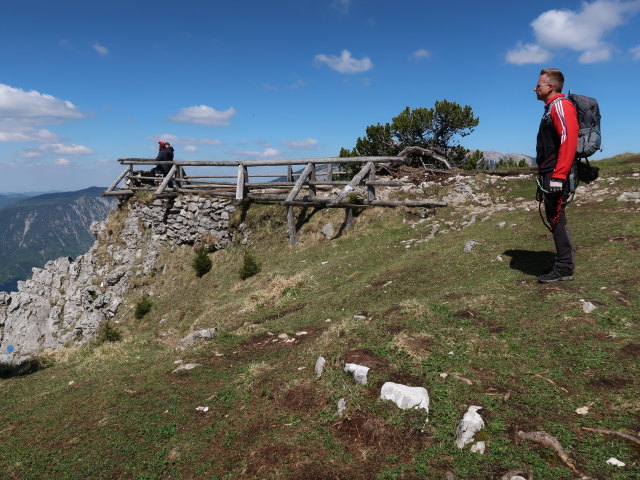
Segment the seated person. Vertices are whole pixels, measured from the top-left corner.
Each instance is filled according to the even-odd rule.
[[[172,146],[167,142],[159,141],[159,152],[156,158],[156,162],[161,162],[168,161],[173,162],[174,156],[174,150]],[[160,164],[150,170],[150,175],[156,175],[160,174],[164,177],[168,174],[172,166],[173,165],[167,164]],[[173,183],[171,180],[168,185],[169,187],[173,187]]]

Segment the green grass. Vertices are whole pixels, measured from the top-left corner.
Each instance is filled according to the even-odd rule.
[[[27,479],[304,478],[384,479],[443,478],[448,470],[462,479],[495,479],[511,469],[532,470],[536,479],[576,478],[548,448],[515,439],[516,431],[544,430],[557,438],[581,472],[594,478],[627,479],[639,477],[638,450],[624,439],[587,432],[582,427],[613,429],[636,435],[640,424],[638,342],[640,219],[637,205],[616,203],[617,194],[602,197],[579,197],[567,212],[579,258],[574,282],[539,286],[536,279],[553,257],[553,243],[530,203],[518,203],[518,209],[478,213],[475,224],[460,230],[462,216],[480,207],[437,209],[422,223],[409,209],[372,209],[357,216],[354,229],[329,242],[317,232],[326,222],[341,223],[342,211],[315,211],[301,230],[298,247],[289,248],[284,208],[253,204],[243,220],[252,230],[252,253],[262,266],[258,273],[242,282],[237,273],[243,264],[244,248],[239,245],[211,254],[212,270],[199,279],[182,266],[193,261],[189,248],[163,252],[160,273],[139,279],[127,302],[133,306],[147,291],[154,291],[152,310],[138,320],[132,311],[118,320],[123,341],[88,345],[31,374],[0,379],[1,431],[0,468],[7,478]],[[427,388],[431,399],[429,422],[418,412],[402,411],[378,398],[381,384],[387,380]],[[454,429],[469,405],[484,406],[486,453],[482,456],[454,447]],[[637,192],[640,157],[625,155],[598,163],[608,189]],[[535,187],[530,179],[487,183],[486,190],[512,204],[517,197],[532,199]],[[372,367],[367,385],[358,387],[342,369],[344,360],[365,357]],[[220,327],[218,336],[187,351],[178,350],[179,339],[196,328]],[[427,237],[435,220],[444,231],[429,241],[405,247],[408,240]],[[313,367],[319,354],[328,359],[324,375],[316,380]],[[202,365],[188,372],[173,373],[177,360]],[[346,417],[338,418],[335,412],[339,398],[347,399]],[[580,299],[592,301],[598,308],[590,314],[582,312]],[[619,470],[604,463],[612,455],[628,465]],[[470,238],[479,242],[468,255],[461,250]],[[281,332],[299,340],[288,344],[277,338]],[[575,408],[590,405],[587,416],[576,415]],[[209,406],[207,414],[196,411],[197,406]]]

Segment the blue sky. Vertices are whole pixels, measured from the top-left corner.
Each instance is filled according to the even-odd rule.
[[[595,158],[640,150],[638,140],[640,97],[636,90],[640,79],[640,0],[550,1],[523,2],[501,1],[336,0],[136,1],[58,1],[24,0],[2,4],[3,26],[0,30],[0,192],[66,190],[109,185],[122,169],[115,159],[127,157],[155,158],[158,138],[171,141],[180,160],[213,160],[307,158],[337,155],[341,147],[352,147],[367,125],[387,122],[406,107],[430,107],[441,98],[471,106],[481,122],[473,134],[460,140],[466,148],[533,155],[542,106],[533,91],[541,67],[559,67],[566,75],[565,89],[598,98],[603,116],[603,152]]]

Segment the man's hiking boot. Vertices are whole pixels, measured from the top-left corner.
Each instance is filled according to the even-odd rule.
[[[558,281],[569,281],[573,280],[573,271],[569,269],[560,267],[554,265],[550,272],[547,273],[538,277],[538,282],[543,284],[550,283]]]

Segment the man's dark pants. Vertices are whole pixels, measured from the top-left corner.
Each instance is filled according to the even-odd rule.
[[[548,224],[553,227],[555,222],[555,227],[552,231],[553,238],[556,250],[555,266],[567,273],[572,273],[575,265],[575,249],[570,238],[570,231],[567,222],[565,210],[570,193],[569,181],[564,181],[563,192],[553,193],[544,193],[544,199],[545,213]],[[550,173],[544,177],[543,185],[548,192],[550,178]]]

